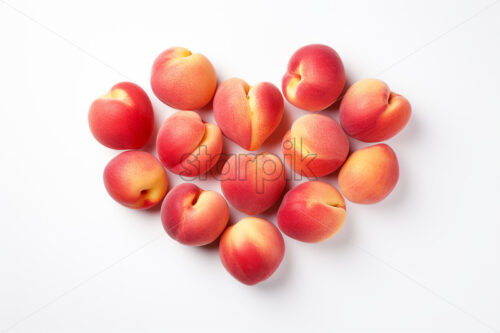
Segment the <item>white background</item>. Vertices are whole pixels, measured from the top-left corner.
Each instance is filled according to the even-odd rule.
[[[490,0],[460,1],[290,1],[278,2],[138,1],[46,1],[0,0],[0,208],[0,329],[9,332],[318,332],[491,332],[500,330],[500,202],[500,60],[500,5]],[[216,68],[219,81],[235,76],[253,83],[267,80],[279,86],[289,58],[298,47],[317,41],[336,48],[344,61],[349,83],[368,77],[378,77],[409,99],[413,107],[412,119],[404,131],[389,141],[400,161],[400,180],[394,192],[382,203],[367,206],[348,203],[347,225],[333,238],[321,244],[305,244],[286,237],[286,257],[273,277],[252,288],[235,281],[221,266],[216,246],[188,249],[169,238],[162,229],[158,210],[134,212],[117,204],[107,195],[102,182],[102,169],[117,152],[99,145],[90,134],[87,123],[87,110],[93,99],[107,91],[116,82],[128,80],[138,83],[150,94],[156,113],[157,128],[173,110],[159,102],[151,93],[149,78],[152,61],[163,50],[176,44],[207,55]],[[296,117],[306,114],[287,103],[284,121],[261,150],[278,152],[281,137]],[[219,190],[218,182],[196,182],[202,188]],[[210,108],[200,112],[204,121],[214,121]],[[260,216],[275,221],[276,207]],[[226,139],[225,152],[241,151]],[[182,180],[168,172],[171,187]],[[336,107],[321,113],[337,118]],[[233,223],[244,216],[231,209]],[[351,139],[353,148],[364,146]],[[336,185],[334,176],[326,180]]]

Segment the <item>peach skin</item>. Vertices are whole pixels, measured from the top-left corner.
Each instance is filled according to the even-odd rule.
[[[156,59],[153,65],[151,76],[151,86],[154,93],[162,102],[174,108],[182,110],[195,110],[201,108],[210,102],[215,92],[217,83],[216,72],[210,61],[204,55],[197,53],[192,53],[187,49],[180,47],[172,47],[161,53]]]
[[[205,191],[193,184],[185,183],[177,186],[169,192],[162,203],[161,212],[161,217],[163,226],[168,235],[179,242],[185,245],[198,246],[209,244],[216,240],[226,227],[229,217],[229,211],[228,206],[225,200],[219,193],[212,191]]]
[[[248,217],[241,220],[234,225],[228,227],[222,236],[219,246],[219,251],[221,260],[224,266],[234,278],[247,285],[254,285],[267,279],[274,273],[279,266],[284,256],[285,248],[284,240],[279,230],[271,223],[263,219],[252,217]]]
[[[344,196],[349,200],[356,203],[369,204],[379,202],[389,195],[396,185],[399,177],[399,169],[397,157],[392,149],[387,144],[379,144],[358,150],[351,154],[340,170],[338,180],[340,189]]]
[[[335,120],[326,116],[318,114],[310,114],[301,117],[294,122],[291,128],[285,135],[282,142],[282,150],[285,161],[296,173],[311,178],[324,176],[331,173],[340,167],[345,160],[349,152],[349,142],[345,134],[342,129]]]
[[[137,209],[146,209],[155,205],[161,201],[165,195],[167,191],[168,182],[165,170],[161,164],[152,154],[141,151],[127,151],[119,154],[110,161],[105,168],[103,177],[105,188],[113,199],[119,203],[127,207]]]
[[[90,107],[88,115],[88,120],[89,126],[94,137],[102,144],[107,147],[114,149],[138,149],[144,146],[148,141],[152,135],[154,124],[154,114],[151,102],[148,96],[142,88],[135,84],[130,82],[122,82],[113,86],[109,92],[101,96],[94,101]]]
[[[342,126],[348,135],[361,141],[368,142],[375,142],[387,140],[395,135],[405,127],[409,120],[411,113],[411,106],[407,99],[397,93],[391,92],[387,84],[382,81],[375,79],[364,79],[353,84],[347,91],[341,102],[340,109],[340,121]]]
[[[295,52],[289,61],[287,71],[282,80],[282,90],[285,97],[291,104],[301,109],[309,111],[317,111],[324,110],[335,102],[340,95],[345,84],[345,74],[343,64],[337,52],[328,46],[319,44],[312,44],[301,48]]]
[[[235,142],[243,148],[252,151],[258,149],[276,128],[279,124],[283,116],[284,106],[283,98],[278,88],[271,83],[265,82],[250,86],[243,80],[236,78],[232,78],[223,82],[218,88],[215,95],[213,105],[215,120],[225,136]]]
[[[250,215],[254,215],[263,212],[272,206],[280,197],[286,184],[286,177],[283,164],[276,155],[268,153],[263,153],[258,155],[248,154],[237,154],[230,157],[225,163],[221,173],[221,188],[224,195],[231,205],[242,212]]]
[[[328,239],[338,232],[344,224],[346,216],[346,209],[345,202],[342,196],[336,188],[324,182],[318,181],[309,181],[299,185],[291,190],[285,195],[278,212],[277,218],[279,227],[281,231],[290,237],[300,241],[313,243],[323,241]]]
[[[197,113],[190,111],[180,111],[175,113],[166,120],[160,129],[157,138],[157,146],[158,156],[167,169],[176,174],[187,177],[193,177],[205,174],[212,166],[216,164],[221,154],[223,143],[222,133],[216,125],[203,122]]]

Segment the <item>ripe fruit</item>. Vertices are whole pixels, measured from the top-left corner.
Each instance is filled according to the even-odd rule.
[[[311,178],[319,177],[327,175],[338,169],[345,160],[349,152],[349,142],[345,134],[342,129],[335,120],[320,114],[310,114],[301,117],[294,122],[291,128],[285,135],[282,142],[282,150],[285,161],[289,166],[293,170],[298,174]]]
[[[168,193],[163,202],[161,210],[161,217],[164,229],[172,238],[185,245],[200,246],[208,244],[216,240],[225,228],[229,218],[229,209],[225,200],[219,193],[212,191],[205,191],[193,184],[185,183],[177,186]]]
[[[233,206],[244,213],[252,215],[260,213],[271,207],[280,197],[286,184],[286,177],[283,164],[275,154],[263,153],[258,155],[248,154],[237,154],[230,157],[225,164],[221,173],[221,186],[223,194],[231,204]]]
[[[167,192],[168,180],[164,169],[160,162],[151,154],[143,151],[127,151],[119,154],[110,161],[105,168],[103,177],[105,186],[108,192],[114,200],[127,207],[137,209],[146,209],[155,205],[161,201]]]
[[[148,141],[152,134],[154,123],[154,115],[152,106],[149,98],[142,88],[135,84],[130,82],[122,82],[113,86],[109,92],[95,100],[90,107],[88,115],[88,120],[91,131],[95,138],[102,144],[107,147],[114,149],[138,149],[144,146]]]
[[[389,195],[396,185],[399,177],[399,169],[397,157],[392,149],[387,144],[378,144],[376,145],[361,149],[351,154],[340,170],[338,180],[340,189],[345,197],[352,202],[367,204],[379,202]]]
[[[348,89],[342,100],[340,107],[340,122],[345,131],[351,136],[359,140],[366,142],[375,142],[387,140],[395,135],[405,127],[409,120],[411,112],[411,106],[407,99],[397,93],[391,92],[387,84],[382,81],[374,79],[365,79],[357,82]]]
[[[267,139],[280,123],[284,109],[284,103],[280,91],[273,84],[266,82],[258,83],[250,87],[245,81],[235,78],[224,81],[218,88],[214,98],[214,116],[224,135],[245,149],[253,151],[259,148],[266,139]]]
[[[283,237],[277,228],[271,223],[265,220],[253,217],[249,217],[243,219],[234,225],[228,227],[222,236],[219,247],[220,257],[224,266],[236,279],[245,284],[249,285],[253,285],[265,280],[273,274],[280,264],[284,256],[285,247]]]
[[[151,86],[154,93],[161,101],[173,108],[184,110],[196,110],[208,104],[212,98],[215,92],[217,83],[216,72],[210,61],[204,55],[197,53],[193,53],[187,49],[180,47],[172,47],[161,53],[154,62],[151,74]]]
[[[344,224],[346,216],[346,211],[345,202],[341,194],[333,186],[321,181],[309,181],[299,185],[288,192],[285,196],[279,209],[277,217],[280,230],[287,235],[300,241],[313,243],[323,241],[330,238],[341,229]]]
[[[326,45],[316,44],[312,44],[301,48],[294,53],[289,62],[287,71],[282,80],[282,90],[285,97],[289,102],[299,108],[309,111],[317,111],[324,110],[335,102],[340,95],[345,84],[345,74],[342,62],[336,51]]]

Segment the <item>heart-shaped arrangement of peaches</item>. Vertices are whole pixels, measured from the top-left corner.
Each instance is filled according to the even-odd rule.
[[[313,243],[327,240],[342,228],[346,217],[345,197],[352,202],[368,204],[381,201],[394,189],[399,177],[398,161],[393,150],[385,144],[378,144],[349,153],[348,135],[363,142],[380,142],[397,134],[409,121],[412,107],[404,97],[391,91],[385,82],[375,79],[364,79],[350,86],[340,103],[340,125],[332,118],[316,113],[307,114],[296,120],[282,139],[282,157],[269,153],[253,154],[244,152],[230,156],[224,163],[219,177],[223,196],[217,192],[204,190],[189,182],[176,186],[167,193],[168,181],[164,167],[185,179],[204,175],[220,161],[224,136],[250,152],[258,149],[280,124],[284,111],[284,101],[280,90],[273,84],[266,82],[250,85],[241,79],[231,78],[217,86],[216,71],[207,58],[178,46],[162,52],[153,63],[150,86],[158,99],[178,111],[166,120],[158,132],[156,143],[159,160],[151,154],[140,150],[150,139],[154,126],[154,111],[147,93],[133,82],[118,83],[106,94],[94,101],[89,110],[89,124],[93,135],[102,144],[113,149],[125,150],[109,162],[104,171],[104,184],[112,198],[128,208],[147,209],[161,202],[161,220],[168,235],[184,245],[203,246],[220,238],[219,247],[220,257],[225,268],[242,283],[252,285],[269,278],[282,262],[285,249],[282,233],[296,240]],[[291,58],[282,81],[282,92],[288,102],[301,109],[314,112],[326,109],[339,99],[345,84],[345,73],[341,59],[331,47],[316,44],[300,48]],[[322,177],[339,169],[338,182],[341,193],[333,186],[320,180],[310,180],[295,187],[284,195],[277,214],[278,228],[264,219],[248,217],[228,227],[229,209],[226,200],[235,208],[250,216],[266,211],[282,197],[286,182],[285,168],[282,158],[294,173],[310,178]],[[205,123],[195,111],[207,105],[213,99],[214,116],[217,124]]]

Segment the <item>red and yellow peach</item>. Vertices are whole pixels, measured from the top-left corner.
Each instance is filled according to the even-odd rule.
[[[113,86],[109,92],[101,96],[93,102],[89,109],[88,120],[91,131],[94,137],[102,144],[107,147],[114,149],[138,149],[144,146],[148,141],[152,134],[154,125],[154,114],[151,102],[144,90],[134,83],[128,82],[122,82]]]
[[[330,238],[340,230],[344,224],[346,216],[346,211],[345,202],[342,196],[335,187],[324,182],[318,181],[309,181],[299,185],[288,192],[285,196],[282,202],[277,215],[278,225],[281,231],[287,235],[300,241],[313,243],[323,241]]]
[[[295,172],[311,178],[324,176],[331,173],[340,167],[345,160],[349,152],[349,142],[345,134],[342,129],[335,120],[326,116],[318,114],[310,114],[301,117],[294,122],[290,130],[285,134],[282,144],[282,150],[285,161]]]
[[[375,79],[364,79],[353,84],[347,91],[341,102],[340,109],[340,122],[347,134],[359,140],[366,142],[377,142],[386,140],[392,137],[402,130],[408,122],[411,114],[411,106],[407,99],[397,93],[391,92],[387,84],[382,81]]]
[[[285,249],[284,240],[279,230],[271,223],[265,220],[253,217],[248,217],[227,228],[223,234],[219,246],[220,257],[224,266],[234,278],[247,285],[254,285],[269,278],[276,270],[279,266],[284,256]]]
[[[254,215],[263,212],[272,206],[280,197],[286,184],[286,177],[283,164],[276,155],[268,153],[257,154],[259,155],[247,154],[237,154],[230,157],[225,163],[221,173],[221,188],[224,195],[229,202],[237,209],[249,215]]]
[[[389,195],[396,185],[399,177],[399,167],[397,158],[393,150],[387,144],[379,144],[358,150],[351,154],[340,170],[338,180],[340,189],[344,196],[349,200],[356,203],[369,204],[379,202]]]
[[[168,182],[165,170],[161,164],[152,154],[141,151],[127,151],[121,153],[111,160],[105,168],[103,177],[105,186],[111,197],[119,203],[127,207],[137,209],[146,209],[155,205],[163,199],[167,191]]]
[[[221,154],[223,143],[222,133],[216,125],[203,122],[197,113],[190,111],[179,111],[168,118],[164,123],[160,129],[157,138],[157,146],[158,156],[167,169],[176,174],[188,177],[193,177],[204,174],[214,165],[216,164]]]
[[[153,65],[151,76],[151,86],[154,93],[162,102],[174,108],[182,110],[195,110],[204,106],[209,103],[215,93],[217,82],[216,73],[214,68],[210,61],[204,56],[198,53],[193,53],[187,49],[180,47],[172,47],[161,53],[156,59]]]
[[[276,128],[280,124],[284,109],[284,102],[279,89],[272,84],[267,82],[259,83],[250,87],[244,80],[236,78],[232,78],[223,82],[218,88],[215,95],[213,106],[215,119],[225,136],[238,144],[243,148],[252,151],[258,149]]]
[[[163,202],[161,209],[161,217],[163,226],[168,235],[182,244],[194,246],[201,246],[211,243],[216,240],[226,227],[229,217],[229,209],[225,200],[219,193],[212,191],[205,191],[193,184],[185,183],[177,186],[168,193]]]
[[[345,74],[342,62],[336,51],[326,45],[316,44],[312,44],[301,48],[295,52],[289,61],[287,71],[282,80],[282,90],[285,97],[291,104],[301,109],[309,111],[317,111],[324,110],[335,102],[340,95],[345,84]]]

